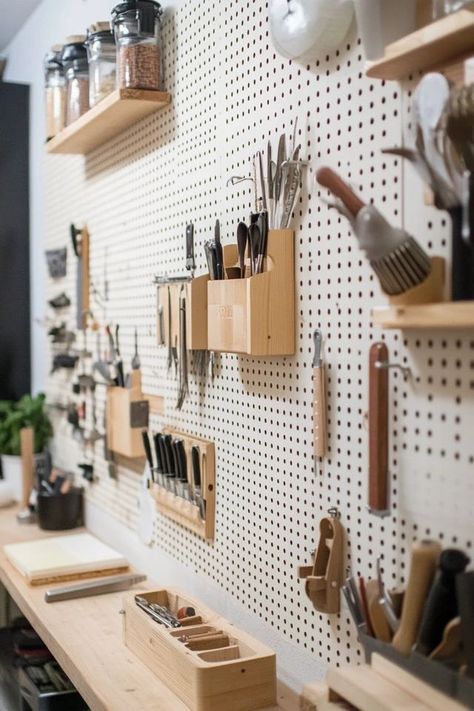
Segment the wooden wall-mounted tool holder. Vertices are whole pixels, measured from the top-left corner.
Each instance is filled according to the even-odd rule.
[[[187,456],[188,484],[191,500],[187,500],[157,483],[151,484],[151,493],[156,503],[157,509],[164,515],[187,528],[203,538],[211,541],[215,536],[215,486],[216,472],[214,443],[166,427],[164,432],[183,440]],[[192,463],[192,449],[196,444],[199,449],[201,480],[201,497],[204,503],[199,506],[199,499],[195,490]]]
[[[107,390],[106,413],[107,447],[111,451],[128,458],[143,458],[145,454],[141,431],[148,428],[149,410],[149,402],[143,395],[141,387],[141,372],[137,370],[132,370],[130,375],[131,379],[130,387],[126,388],[111,385]]]
[[[320,537],[313,564],[306,566],[299,566],[298,571],[298,577],[305,580],[305,591],[316,610],[327,614],[338,613],[340,609],[340,589],[343,585],[344,573],[343,565],[344,529],[339,520],[339,515],[336,509],[329,509],[330,516],[322,518],[320,522]]]
[[[179,296],[183,285],[186,290],[186,345],[188,350],[206,350],[208,337],[207,326],[207,283],[209,279],[208,273],[190,280],[176,281],[158,284],[158,326],[157,331],[159,344],[179,348]],[[171,322],[169,316],[170,304],[171,306]]]
[[[174,589],[163,589],[139,593],[145,600],[167,607],[174,615],[180,607],[192,606],[198,617],[184,619],[182,628],[170,629],[157,623],[135,604],[135,593],[127,593],[124,597],[123,633],[126,646],[181,699],[193,711],[221,711],[226,708],[236,711],[251,711],[276,705],[276,657],[274,652],[198,602]]]
[[[294,232],[290,230],[270,230],[268,236],[267,257],[265,261],[263,273],[242,279],[209,280],[208,285],[208,347],[210,351],[232,352],[257,356],[290,355],[295,354],[295,279]],[[236,245],[224,246],[224,265],[226,270],[239,264]]]

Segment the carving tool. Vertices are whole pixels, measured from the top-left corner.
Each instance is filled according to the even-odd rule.
[[[369,412],[368,416],[369,428],[369,510],[373,513],[384,515],[388,513],[389,504],[388,495],[388,368],[382,368],[376,364],[388,362],[388,350],[386,344],[382,342],[372,344],[369,353]]]
[[[268,141],[267,146],[267,175],[268,197],[268,205],[269,227],[273,228],[274,200],[274,183],[273,166],[275,165],[272,161],[272,148],[271,143],[272,142]]]
[[[431,260],[415,239],[403,230],[391,226],[374,206],[364,204],[347,184],[330,168],[324,167],[317,171],[315,180],[343,202],[333,205],[350,220],[354,232],[380,282],[382,289],[389,295],[400,294],[422,283],[431,272]]]
[[[49,603],[98,595],[125,590],[138,583],[145,581],[147,576],[140,574],[127,574],[125,575],[111,576],[107,578],[103,578],[88,582],[75,584],[70,586],[45,591],[45,601]]]
[[[400,623],[399,619],[394,609],[392,601],[386,592],[381,569],[381,558],[380,555],[377,559],[377,578],[379,586],[379,594],[380,592],[379,602],[383,610],[388,623],[392,631],[395,632],[398,630]]]
[[[393,638],[393,646],[401,654],[408,655],[414,645],[418,632],[425,602],[434,578],[441,551],[441,545],[435,541],[426,540],[414,544],[412,549],[410,570],[399,627]]]
[[[314,452],[316,457],[324,457],[326,454],[327,440],[327,414],[325,384],[325,369],[322,357],[322,333],[319,329],[315,329],[313,336],[314,343],[313,372],[313,417],[314,439]]]
[[[173,616],[167,609],[154,603],[149,603],[144,597],[137,595],[135,597],[135,603],[147,614],[158,623],[170,628],[177,628],[182,626],[178,619]]]
[[[455,549],[446,549],[441,554],[439,561],[439,567],[436,577],[425,604],[417,642],[415,649],[421,654],[428,655],[440,644],[447,624],[458,615],[455,584],[456,576],[463,572],[469,562],[469,558],[463,551]]]

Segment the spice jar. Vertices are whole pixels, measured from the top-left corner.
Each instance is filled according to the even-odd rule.
[[[61,61],[62,45],[54,45],[46,56],[44,61],[45,81],[45,107],[46,129],[46,140],[49,140],[58,134],[65,126],[65,121],[66,83],[63,66]]]
[[[86,38],[80,35],[68,37],[62,53],[62,60],[65,71],[66,79],[66,125],[68,126],[76,120],[89,109],[89,74],[86,48],[84,43]]]
[[[110,22],[98,22],[91,26],[88,31],[86,43],[89,67],[89,98],[90,106],[92,107],[116,89],[116,55],[115,38],[110,26]]]
[[[161,17],[162,13],[161,6],[153,0],[127,0],[118,4],[112,11],[114,30],[117,48],[117,82],[118,88],[131,88],[155,90],[159,90],[162,84]]]

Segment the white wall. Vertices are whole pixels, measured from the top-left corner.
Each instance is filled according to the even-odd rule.
[[[3,53],[9,59],[4,77],[5,81],[30,84],[30,253],[32,344],[32,392],[45,389],[48,366],[46,359],[47,348],[45,330],[39,323],[44,317],[46,265],[44,255],[45,244],[43,202],[44,164],[43,160],[45,130],[43,96],[43,57],[52,45],[63,41],[68,35],[84,32],[91,23],[110,18],[110,11],[115,3],[111,0],[43,0],[29,18]],[[166,1],[166,9],[179,4],[180,0]]]

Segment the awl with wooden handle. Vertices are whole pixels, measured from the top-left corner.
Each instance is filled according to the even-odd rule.
[[[314,440],[314,452],[316,457],[323,457],[326,455],[327,443],[327,412],[326,399],[325,376],[325,369],[322,357],[322,334],[320,330],[316,329],[313,334],[314,344],[313,373],[313,418]]]
[[[434,579],[441,551],[439,542],[427,540],[413,544],[410,571],[401,615],[400,626],[393,639],[393,645],[396,650],[405,656],[409,655],[416,640],[426,600]]]
[[[389,508],[388,473],[388,367],[388,350],[386,344],[382,342],[377,342],[372,345],[369,352],[369,411],[368,415],[369,427],[369,498],[368,505],[371,512],[380,515],[388,514]]]

